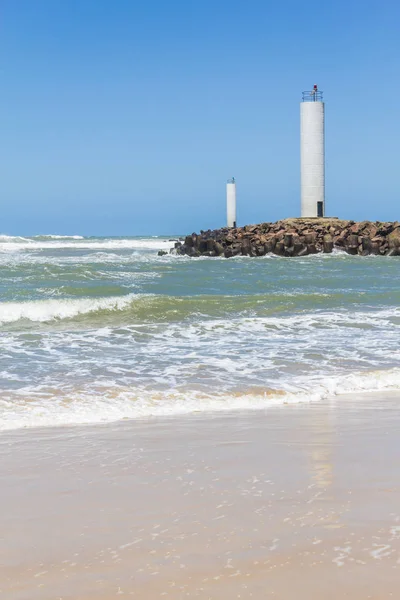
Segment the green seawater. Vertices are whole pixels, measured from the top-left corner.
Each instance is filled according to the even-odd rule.
[[[329,394],[368,389],[395,389],[399,386],[400,260],[395,257],[352,257],[341,253],[292,259],[274,257],[222,259],[157,256],[158,250],[173,247],[168,238],[69,238],[45,236],[26,238],[0,236],[0,428],[95,422],[189,412],[242,409],[267,409],[271,404],[315,400]]]

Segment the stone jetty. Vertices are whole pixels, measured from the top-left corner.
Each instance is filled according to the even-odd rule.
[[[299,257],[319,253],[331,253],[335,249],[343,251],[351,255],[373,255],[400,256],[400,222],[376,222],[366,221],[358,222],[333,218],[297,218],[283,220],[273,223],[265,223],[240,227],[203,231],[189,235],[182,241],[176,242],[171,252],[180,255],[195,257],[203,256],[214,257],[222,256],[228,258],[239,255],[250,256],[263,256],[270,253],[284,257]]]

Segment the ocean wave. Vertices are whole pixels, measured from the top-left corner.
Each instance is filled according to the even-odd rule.
[[[0,234],[0,242],[7,243],[9,244],[17,242],[18,243],[25,242],[29,243],[30,240],[27,238],[19,236],[12,236],[4,234]]]
[[[89,393],[78,389],[69,394],[48,392],[42,386],[37,389],[26,388],[12,394],[3,392],[0,396],[0,430],[7,430],[31,427],[107,423],[121,420],[173,416],[197,413],[227,412],[241,410],[267,410],[274,407],[303,403],[310,403],[351,394],[370,392],[384,392],[400,390],[400,368],[386,371],[375,371],[352,374],[345,377],[328,378],[323,384],[304,386],[288,391],[284,389],[252,389],[220,393],[216,392],[207,394],[196,391],[157,391],[124,389],[119,386],[106,387],[105,382]]]
[[[98,239],[81,238],[69,239],[46,239],[10,238],[5,241],[4,236],[0,238],[0,251],[5,252],[14,252],[26,250],[59,250],[63,249],[86,250],[153,250],[163,249],[167,251],[173,247],[174,243],[164,239],[106,239],[102,240]]]
[[[149,294],[133,294],[98,297],[84,297],[85,288],[74,288],[75,295],[82,294],[80,298],[63,298],[42,300],[0,302],[0,325],[16,322],[22,320],[36,322],[47,322],[85,316],[89,319],[93,317],[113,317],[117,326],[120,318],[129,318],[138,323],[179,323],[188,321],[186,335],[192,330],[195,337],[202,333],[215,331],[222,332],[248,333],[267,330],[300,332],[314,329],[363,328],[374,328],[389,324],[392,328],[400,326],[400,307],[377,307],[373,309],[360,305],[351,313],[337,306],[339,294],[328,294],[304,293],[219,296],[200,295],[196,296],[173,296]],[[149,274],[138,273],[137,278],[149,278]],[[49,293],[55,293],[52,287]]]
[[[36,240],[45,240],[50,239],[61,240],[66,239],[81,240],[85,239],[85,237],[80,235],[68,235],[48,234],[40,234],[32,237]]]
[[[40,300],[21,302],[4,302],[0,304],[0,324],[12,323],[17,321],[24,320],[39,322],[48,322],[54,320],[70,319],[84,314],[97,313],[101,311],[112,312],[122,310],[131,304],[133,300],[139,297],[133,294],[124,296],[108,297],[99,298],[59,299]]]

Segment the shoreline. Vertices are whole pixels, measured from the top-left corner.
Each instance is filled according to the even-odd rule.
[[[0,471],[3,492],[0,498],[0,592],[14,600],[88,600],[95,599],[108,600],[123,595],[151,600],[161,597],[229,600],[233,598],[270,598],[307,600],[311,597],[337,598],[345,595],[353,600],[395,598],[400,568],[400,490],[397,467],[400,392],[374,393],[347,396],[315,403],[272,408],[263,412],[238,411],[210,416],[200,415],[97,425],[30,429],[3,432],[0,438],[3,459]]]
[[[388,386],[373,388],[351,387],[347,389],[345,385],[341,390],[332,391],[333,379],[325,389],[293,392],[281,389],[261,391],[256,388],[246,391],[218,396],[212,405],[200,405],[184,408],[180,406],[174,411],[169,406],[167,413],[162,405],[153,407],[153,412],[146,414],[126,415],[102,417],[97,420],[76,420],[38,424],[21,424],[14,426],[5,427],[0,423],[0,441],[3,434],[16,432],[86,427],[104,427],[127,423],[149,423],[166,420],[176,420],[188,418],[198,418],[211,419],[220,415],[225,416],[243,414],[266,413],[271,410],[282,410],[289,407],[313,405],[323,402],[335,402],[348,397],[368,396],[380,394],[387,396],[400,394],[399,384],[388,384],[388,380],[400,378],[400,369],[390,369],[357,374],[367,380],[369,376],[375,379],[378,373],[386,377]],[[205,402],[212,402],[211,397],[206,394],[201,398]],[[336,377],[337,381],[346,381],[346,376]],[[163,393],[156,393],[158,401],[163,398]],[[70,408],[67,402],[67,415]],[[101,392],[92,397],[101,396]]]

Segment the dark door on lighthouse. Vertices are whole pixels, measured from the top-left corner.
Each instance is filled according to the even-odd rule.
[[[317,204],[317,215],[318,217],[322,217],[324,216],[323,211],[323,203],[322,201],[318,201]]]

